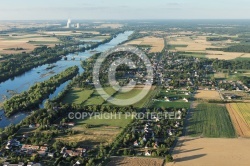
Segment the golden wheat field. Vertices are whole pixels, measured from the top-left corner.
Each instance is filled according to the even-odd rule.
[[[146,37],[134,40],[124,44],[127,45],[150,45],[151,47],[150,51],[149,51],[150,53],[157,52],[161,52],[163,50],[164,46],[164,39],[162,38],[155,37],[151,36],[147,36],[149,37]]]
[[[226,105],[232,121],[237,133],[239,137],[250,137],[250,103],[231,103]]]
[[[212,99],[216,100],[220,100],[221,99],[220,95],[217,91],[207,90],[198,90],[195,96],[195,98],[209,100],[214,100]]]
[[[207,54],[206,57],[212,59],[218,58],[219,59],[229,60],[234,59],[240,57],[242,57],[244,54],[245,53],[231,52],[215,51],[209,50],[208,52],[208,50],[204,52]]]

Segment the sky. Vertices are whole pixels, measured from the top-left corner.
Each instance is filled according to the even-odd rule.
[[[57,19],[61,20],[69,18],[73,19],[92,20],[92,19],[99,20],[105,20],[112,19],[116,20],[139,19],[250,19],[250,0],[0,0],[0,20],[53,20]]]

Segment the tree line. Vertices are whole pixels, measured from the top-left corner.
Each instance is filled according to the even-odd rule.
[[[58,74],[50,78],[49,80],[33,85],[29,90],[22,93],[18,95],[14,96],[8,100],[4,102],[3,106],[5,111],[6,116],[9,116],[19,111],[25,111],[36,107],[53,92],[54,92],[57,87],[64,82],[72,78],[77,75],[79,69],[77,66],[73,66]]]

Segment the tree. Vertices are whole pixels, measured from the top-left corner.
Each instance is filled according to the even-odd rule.
[[[173,158],[171,154],[168,154],[166,157],[166,162],[173,162]]]

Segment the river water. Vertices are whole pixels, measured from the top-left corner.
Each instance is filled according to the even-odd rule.
[[[4,99],[9,98],[14,94],[23,92],[28,90],[30,86],[34,85],[35,83],[44,81],[57,74],[63,71],[67,68],[76,65],[79,67],[79,72],[81,73],[84,71],[81,66],[81,61],[89,57],[97,52],[102,52],[106,51],[111,48],[116,46],[122,42],[128,39],[128,36],[132,34],[132,31],[127,31],[118,35],[109,42],[101,45],[94,49],[83,52],[78,53],[78,55],[74,54],[67,54],[67,60],[62,59],[52,64],[46,64],[32,69],[19,76],[15,77],[14,79],[10,79],[4,82],[0,83],[0,102],[3,102]],[[1,116],[0,124],[0,128],[3,128],[11,124],[16,124],[26,117],[29,113],[19,113],[10,117],[10,118],[5,117],[3,110],[0,110],[0,118]],[[49,99],[52,99],[65,88],[70,81],[67,81],[59,86],[54,93],[49,96]],[[47,67],[52,66],[56,66],[51,69],[47,69]],[[42,103],[39,107],[43,107]]]

